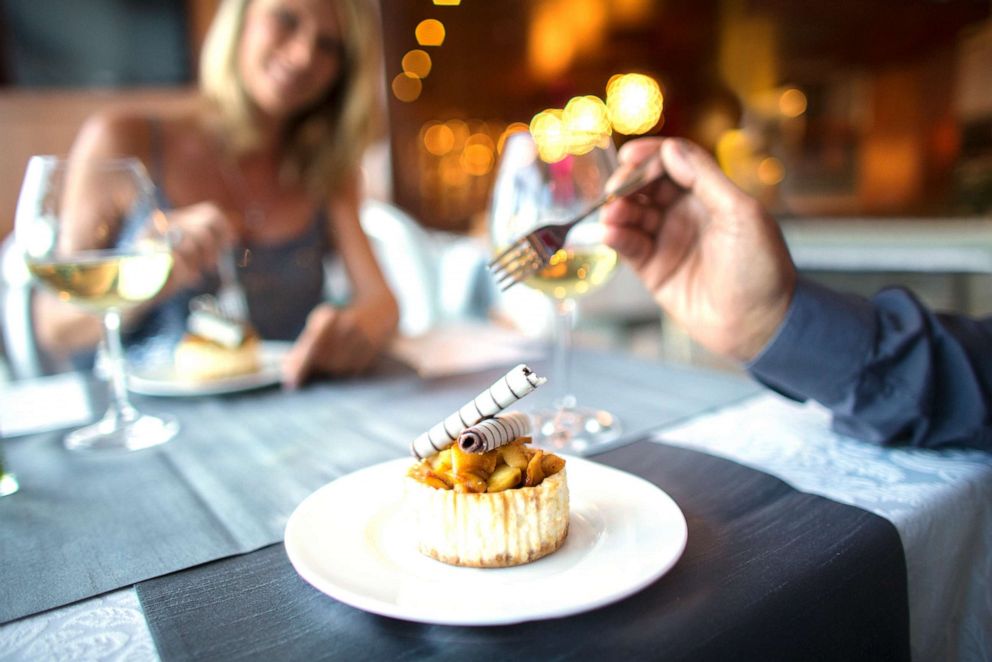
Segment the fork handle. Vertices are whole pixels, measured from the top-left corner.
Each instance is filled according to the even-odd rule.
[[[655,175],[648,178],[647,173],[651,164],[658,161],[658,157],[650,157],[636,166],[622,183],[610,192],[605,193],[579,214],[563,225],[569,228],[577,224],[605,205],[618,199],[627,196],[656,181],[663,179],[667,175],[663,170]]]
[[[625,180],[618,186],[611,191],[605,194],[603,204],[610,202],[619,198],[627,196],[654,182],[659,180],[665,177],[666,174],[663,169],[653,176],[648,177],[647,173],[651,165],[659,162],[658,156],[651,156],[640,163],[630,172]]]

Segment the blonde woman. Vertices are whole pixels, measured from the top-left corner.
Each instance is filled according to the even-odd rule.
[[[313,374],[350,374],[364,369],[388,341],[397,326],[398,310],[357,218],[361,194],[359,163],[363,151],[380,132],[378,22],[372,0],[223,0],[205,41],[201,61],[199,99],[186,110],[156,117],[110,112],[89,119],[77,139],[71,155],[78,157],[133,155],[142,159],[160,191],[160,202],[179,232],[174,273],[160,299],[126,321],[132,337],[181,333],[191,296],[217,288],[217,259],[226,249],[238,256],[238,277],[246,291],[251,319],[263,338],[296,340],[284,364],[284,383],[294,387]],[[100,326],[50,302],[41,302],[35,311],[42,345],[71,353],[96,344]],[[334,252],[342,259],[351,284],[348,305],[337,307],[325,301],[323,259]]]

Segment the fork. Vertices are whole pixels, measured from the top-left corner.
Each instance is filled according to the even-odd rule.
[[[238,279],[234,251],[228,248],[221,252],[218,261],[218,267],[219,285],[216,296],[219,310],[222,316],[232,320],[243,321],[247,320],[249,312],[245,293]]]
[[[544,225],[532,230],[512,243],[509,247],[490,261],[488,266],[501,291],[505,291],[514,285],[527,279],[548,265],[552,256],[563,248],[567,234],[575,226],[603,206],[617,199],[631,194],[664,176],[663,170],[648,176],[649,167],[658,161],[656,156],[642,162],[632,170],[621,184],[609,192],[605,192],[587,207],[564,222]]]
[[[195,297],[190,303],[191,311],[203,311],[232,322],[242,322],[248,319],[248,309],[246,297],[237,277],[237,269],[232,249],[224,249],[218,257],[217,268],[219,284],[216,294],[202,294]]]
[[[192,298],[189,304],[190,310],[187,325],[191,332],[214,341],[227,347],[237,347],[241,345],[246,335],[246,327],[244,323],[248,320],[248,307],[244,291],[237,279],[236,268],[232,250],[226,249],[218,256],[218,274],[220,283],[216,294],[202,294]]]

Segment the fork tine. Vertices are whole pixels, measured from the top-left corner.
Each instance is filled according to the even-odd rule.
[[[528,260],[519,262],[512,270],[505,272],[498,280],[496,285],[500,287],[500,291],[505,291],[514,285],[525,280],[539,271],[545,264],[543,260],[537,254],[531,254]]]
[[[524,250],[528,247],[526,240],[526,237],[521,237],[515,241],[503,251],[491,260],[488,264],[488,268],[492,269],[500,264],[507,264],[513,260],[506,260],[512,254]]]
[[[505,271],[510,269],[516,264],[521,261],[527,261],[533,259],[535,256],[540,257],[540,253],[524,238],[522,238],[515,243],[514,250],[508,254],[504,251],[499,262],[490,264],[490,269],[494,271]]]
[[[529,260],[520,262],[510,270],[504,273],[497,278],[496,284],[502,289],[509,284],[515,283],[525,279],[529,273],[534,270],[533,260]]]
[[[523,261],[528,261],[534,258],[535,252],[532,246],[522,239],[520,239],[512,246],[510,250],[505,251],[498,256],[498,260],[495,260],[489,263],[488,268],[498,280],[504,274],[514,269],[516,265]]]

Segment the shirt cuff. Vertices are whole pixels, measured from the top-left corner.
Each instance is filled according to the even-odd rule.
[[[865,298],[840,293],[801,277],[784,320],[773,338],[759,354],[745,366],[753,377],[783,394],[796,399],[813,399],[829,407],[843,400],[856,384],[873,345],[875,333],[875,318],[871,304]]]

